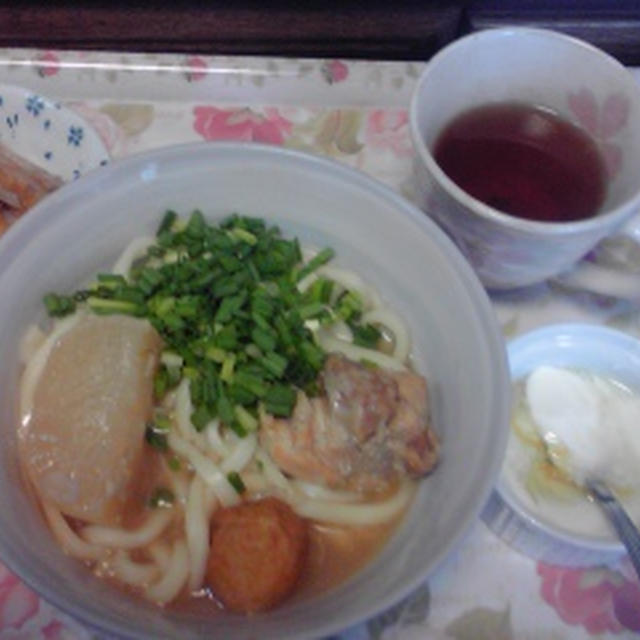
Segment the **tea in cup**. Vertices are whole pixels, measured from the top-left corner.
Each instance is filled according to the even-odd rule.
[[[489,289],[507,289],[537,283],[569,269],[602,239],[621,227],[640,210],[640,86],[630,72],[607,54],[572,37],[546,30],[513,27],[487,30],[467,36],[446,47],[429,62],[416,87],[410,109],[411,133],[416,152],[414,168],[419,205],[443,227],[470,261],[483,284]]]

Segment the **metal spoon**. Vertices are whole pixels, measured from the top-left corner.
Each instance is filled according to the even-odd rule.
[[[629,556],[637,574],[640,580],[640,532],[628,515],[624,508],[605,483],[597,479],[586,479],[585,486],[589,491],[594,500],[598,502],[611,523],[615,529],[620,539],[626,548]]]

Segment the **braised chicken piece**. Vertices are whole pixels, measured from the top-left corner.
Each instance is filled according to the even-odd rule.
[[[44,500],[54,503],[65,514],[95,523],[119,524],[131,481],[135,476],[143,452],[145,423],[151,415],[153,398],[152,383],[162,341],[148,322],[124,316],[85,316],[59,337],[51,350],[35,388],[30,417],[19,430],[19,448],[22,463],[37,491]]]
[[[297,582],[303,567],[309,538],[308,523],[297,515],[287,504],[274,497],[216,510],[211,527],[211,546],[208,559],[206,580],[213,592],[229,610],[244,613],[251,613],[270,609],[289,595]]]
[[[429,425],[426,382],[422,376],[411,372],[392,372],[368,367],[332,353],[327,359],[321,377],[325,393],[319,397],[309,398],[300,392],[292,417],[283,419],[262,415],[260,434],[261,443],[279,467],[294,477],[338,489],[352,489],[360,491],[382,491],[390,487],[402,476],[418,477],[430,471],[437,462],[439,446],[437,438]]]

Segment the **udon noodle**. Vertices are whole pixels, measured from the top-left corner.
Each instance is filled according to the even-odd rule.
[[[158,604],[166,604],[185,594],[201,594],[206,591],[212,517],[220,510],[264,497],[274,497],[290,506],[297,515],[316,524],[343,527],[371,527],[397,521],[412,497],[417,474],[400,474],[382,491],[366,486],[341,486],[297,476],[278,463],[259,431],[268,423],[283,428],[261,405],[258,414],[243,416],[245,420],[258,422],[259,428],[240,435],[216,416],[197,429],[192,422],[194,410],[190,377],[185,376],[156,403],[155,410],[168,418],[165,449],[160,452],[145,444],[145,455],[149,460],[141,485],[152,484],[154,507],[139,510],[116,526],[85,521],[65,511],[36,486],[43,513],[55,538],[67,554],[89,563],[97,575],[110,577]],[[348,291],[362,302],[360,322],[379,328],[381,337],[374,349],[356,344],[352,327],[342,320],[324,324],[315,319],[307,319],[304,324],[325,354],[340,354],[350,361],[365,362],[369,369],[380,368],[399,376],[409,374],[410,337],[404,321],[384,302],[380,295],[354,272],[324,263],[297,283],[298,291],[304,292],[321,278],[333,282],[330,304],[334,304]],[[71,331],[88,311],[82,309],[61,320],[56,320],[46,333],[33,326],[27,332],[23,346],[24,369],[20,399],[23,430],[28,428],[34,401],[34,395],[52,350],[64,335]],[[152,236],[134,239],[116,261],[111,273],[127,277],[156,241]],[[306,402],[315,425],[327,420],[320,403],[298,390],[298,404]],[[166,350],[160,356],[163,363],[183,364]],[[317,252],[305,250],[304,261],[312,260]]]

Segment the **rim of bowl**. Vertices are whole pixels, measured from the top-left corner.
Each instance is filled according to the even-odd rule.
[[[563,335],[573,337],[578,335],[589,338],[594,344],[607,345],[617,344],[616,349],[632,348],[640,353],[640,340],[624,332],[599,325],[582,323],[558,323],[535,329],[515,338],[508,343],[507,350],[510,363],[517,358],[517,351],[529,344],[539,342],[551,343]],[[509,508],[513,510],[517,516],[548,536],[566,544],[576,547],[605,554],[621,553],[625,551],[624,545],[613,537],[609,540],[595,538],[557,528],[543,520],[521,503],[501,474],[496,485],[496,489]],[[511,381],[515,380],[512,374]]]
[[[376,615],[405,598],[424,582],[463,540],[480,514],[498,480],[504,457],[509,433],[509,403],[504,401],[510,384],[507,350],[488,296],[471,267],[451,240],[426,214],[392,189],[370,175],[327,158],[303,152],[265,144],[234,142],[194,142],[160,148],[118,159],[106,166],[90,172],[49,195],[18,220],[0,239],[0,262],[3,254],[8,254],[7,260],[11,262],[22,249],[33,233],[46,233],[46,226],[39,225],[40,219],[48,216],[48,209],[55,207],[64,212],[64,204],[75,204],[79,188],[98,184],[110,175],[126,181],[130,175],[136,175],[136,168],[154,161],[170,161],[186,154],[221,154],[247,153],[267,156],[291,158],[315,171],[321,169],[358,188],[385,200],[400,214],[408,216],[440,247],[450,261],[477,313],[477,322],[489,347],[490,368],[494,379],[491,422],[504,426],[491,443],[495,453],[486,471],[484,482],[474,485],[476,500],[475,507],[466,513],[459,528],[435,557],[430,566],[379,601],[347,615],[339,623],[330,620],[314,632],[319,637],[335,633]],[[75,603],[63,602],[55,585],[32,584],[30,577],[24,576],[19,558],[6,558],[1,559],[35,591],[52,604],[94,629],[128,638],[143,638],[143,635],[133,635],[119,627],[108,626],[108,621],[85,614],[83,608],[76,607]],[[297,637],[287,634],[282,639]]]
[[[564,41],[570,44],[604,60],[618,73],[622,72],[632,78],[628,70],[619,61],[600,49],[578,38],[554,30],[531,27],[510,26],[490,28],[467,35],[454,41],[432,57],[423,71],[413,91],[409,109],[410,130],[413,144],[416,153],[429,170],[454,198],[466,207],[475,209],[477,214],[488,220],[493,221],[517,231],[539,234],[558,235],[570,234],[600,226],[604,220],[614,225],[619,218],[621,223],[640,208],[640,185],[636,190],[635,194],[620,205],[608,211],[584,220],[564,222],[549,222],[530,220],[513,216],[492,207],[470,195],[447,176],[437,163],[421,136],[418,125],[419,95],[422,85],[429,80],[433,67],[442,60],[453,54],[460,48],[466,46],[469,41],[513,37],[522,34],[532,35],[541,38]],[[640,84],[635,83],[637,95],[640,102]]]

